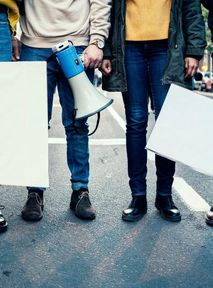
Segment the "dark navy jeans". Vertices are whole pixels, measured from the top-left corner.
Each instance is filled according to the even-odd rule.
[[[87,119],[73,121],[74,98],[68,82],[63,73],[55,57],[51,57],[52,53],[52,49],[48,48],[35,48],[24,45],[23,44],[21,54],[21,61],[47,61],[47,70],[48,92],[48,124],[50,120],[52,112],[53,98],[56,87],[58,88],[59,99],[62,109],[62,122],[65,129],[67,144],[67,160],[69,169],[71,173],[72,190],[77,190],[88,187],[89,169],[89,161],[88,138],[88,130]],[[88,69],[87,74],[90,80],[93,81],[93,77],[94,73],[93,69]],[[77,52],[81,54],[86,47],[76,47]],[[28,187],[28,190],[45,190],[42,188]]]
[[[11,38],[11,33],[7,15],[6,13],[0,13],[0,61],[11,61],[12,57],[12,53]]]
[[[133,196],[144,195],[147,189],[146,184],[147,164],[146,137],[148,118],[148,84],[150,86],[153,99],[156,119],[158,116],[168,91],[170,85],[163,85],[161,81],[166,63],[167,59],[167,55],[168,45],[166,40],[156,41],[141,41],[139,42],[127,41],[125,51],[125,62],[127,77],[127,82],[128,92],[123,93],[123,97],[125,109],[127,126],[126,136],[127,144],[128,171],[130,188]],[[175,172],[175,163],[156,154],[155,159],[157,179],[157,183],[156,192],[161,195],[170,195],[172,190],[173,177]]]

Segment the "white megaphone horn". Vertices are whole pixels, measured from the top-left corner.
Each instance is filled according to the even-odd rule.
[[[91,116],[101,111],[109,106],[113,101],[113,100],[106,97],[97,90],[92,84],[84,71],[84,67],[81,60],[78,55],[75,48],[68,40],[64,42],[57,45],[52,49],[55,54],[68,81],[71,87],[73,94],[75,106],[75,119],[79,119]]]

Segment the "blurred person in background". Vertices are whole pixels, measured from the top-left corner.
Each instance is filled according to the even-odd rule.
[[[211,31],[211,39],[213,43],[213,1],[211,0],[202,0],[202,4],[203,4],[205,8],[209,10],[208,19],[208,24],[209,28]],[[207,212],[206,217],[206,223],[211,226],[213,226],[213,206],[211,207],[209,212]]]

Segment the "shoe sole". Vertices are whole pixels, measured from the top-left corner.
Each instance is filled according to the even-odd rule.
[[[124,214],[122,214],[122,220],[128,222],[134,222],[138,221],[144,217],[147,212],[144,212],[144,213],[137,216],[128,216]]]
[[[97,217],[94,215],[95,216],[86,217],[82,217],[82,216],[75,213],[75,216],[80,219],[85,220],[93,220]]]
[[[26,216],[23,214],[21,215],[22,219],[23,219],[28,222],[37,222],[39,221],[44,217],[42,216],[39,217],[34,215],[35,216],[32,215],[31,217],[27,216]]]
[[[75,210],[75,206],[76,205],[72,204],[72,202],[70,202],[70,209],[75,212],[75,216],[79,218],[79,219],[86,220],[94,220],[96,217],[96,215],[88,217],[82,217],[82,216],[77,214]]]
[[[165,220],[172,222],[180,222],[181,220],[181,216],[171,217],[163,215],[165,214],[160,210],[158,209],[160,216]]]
[[[173,217],[175,216],[172,217],[166,216],[165,215],[157,205],[155,203],[155,206],[159,213],[163,219],[171,222],[180,222],[182,218],[181,215],[177,216]]]

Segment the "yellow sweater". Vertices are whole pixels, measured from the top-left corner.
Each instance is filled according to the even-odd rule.
[[[126,19],[126,40],[136,41],[153,40],[168,39],[168,31],[170,18],[171,0],[127,0]]]
[[[4,5],[9,8],[8,11],[8,17],[11,28],[11,31],[14,31],[14,29],[19,19],[19,13],[17,5],[15,1],[13,0],[0,0],[0,4],[3,5]]]

